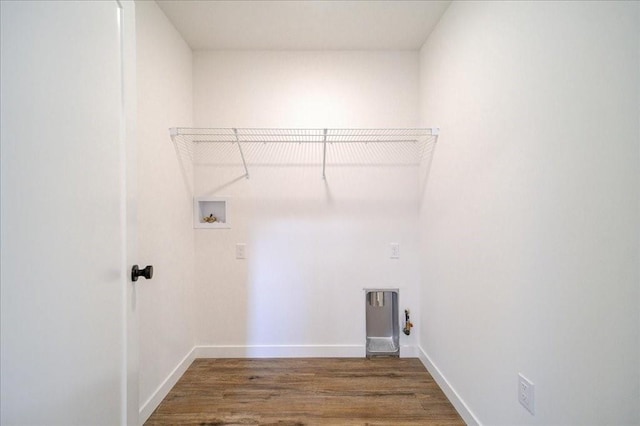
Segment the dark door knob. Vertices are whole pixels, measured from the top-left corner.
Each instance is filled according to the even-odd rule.
[[[147,279],[151,279],[153,276],[153,266],[149,265],[147,266],[143,269],[139,269],[138,265],[134,265],[132,268],[131,274],[131,278],[134,282],[138,280],[138,277],[142,276],[143,277]]]

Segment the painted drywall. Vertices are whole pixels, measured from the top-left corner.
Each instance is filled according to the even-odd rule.
[[[356,152],[331,146],[326,182],[321,178],[321,147],[288,144],[246,147],[251,179],[244,179],[239,154],[232,144],[204,154],[195,169],[195,195],[229,197],[229,230],[195,230],[196,259],[197,343],[210,349],[207,354],[231,353],[235,355],[304,354],[364,355],[365,323],[364,288],[400,288],[400,308],[417,309],[418,191],[417,167],[403,164],[404,159],[387,166],[377,165],[380,159],[403,153],[380,152],[374,147]],[[194,123],[200,127],[414,127],[417,119],[418,52],[194,52]],[[247,244],[247,260],[235,259],[235,243]],[[401,259],[390,260],[390,242],[400,242]],[[403,336],[401,344],[414,346],[415,336]]]
[[[452,4],[420,52],[421,119],[441,126],[442,132],[435,154],[421,213],[421,346],[482,424],[640,424],[639,333],[639,103],[639,4],[635,2],[457,2]],[[535,384],[535,415],[530,415],[517,401],[517,375],[520,371]]]
[[[190,176],[186,176],[176,159],[176,153],[168,134],[168,128],[176,125],[191,126],[192,119],[192,52],[155,2],[136,2],[138,101],[138,213],[139,265],[154,265],[154,275],[152,280],[141,279],[137,282],[140,319],[140,402],[143,422],[159,401],[149,399],[165,396],[156,392],[174,369],[192,349],[194,344],[194,244],[192,222]]]
[[[195,51],[194,56],[194,124],[203,127],[221,126],[244,127],[292,127],[296,128],[315,127],[361,128],[396,127],[411,127],[416,125],[418,116],[418,56],[416,51],[335,51],[254,51]]]

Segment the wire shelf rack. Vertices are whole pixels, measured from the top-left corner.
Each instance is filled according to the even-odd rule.
[[[245,177],[249,178],[249,167],[253,164],[262,164],[269,161],[274,162],[273,154],[277,151],[281,157],[283,152],[290,152],[290,147],[294,147],[305,152],[306,158],[316,158],[316,163],[322,166],[322,178],[326,180],[326,167],[329,160],[331,164],[354,165],[382,165],[386,164],[419,165],[432,150],[439,134],[439,128],[390,128],[368,129],[339,129],[321,128],[305,129],[269,128],[190,128],[179,127],[170,129],[170,136],[177,149],[184,154],[194,164],[214,164],[217,158],[218,164],[229,158],[230,149],[236,151],[235,159],[241,162],[245,172]],[[279,150],[268,150],[275,146],[284,147]],[[280,162],[286,162],[286,159],[280,158]]]

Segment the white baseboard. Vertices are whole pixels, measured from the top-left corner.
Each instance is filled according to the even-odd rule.
[[[195,346],[195,358],[287,358],[298,357],[302,358],[309,357],[365,357],[365,349],[364,345],[236,345],[209,345],[207,346]]]
[[[169,392],[182,376],[195,359],[195,348],[192,348],[189,352],[179,363],[169,375],[155,391],[148,400],[144,402],[139,411],[139,424],[143,425],[146,420],[150,417],[153,412],[159,405]]]
[[[476,425],[481,426],[481,423],[469,408],[460,396],[450,384],[442,373],[426,353],[422,347],[417,347],[418,357],[422,363],[429,372],[439,386],[463,419],[467,425]]]
[[[405,346],[401,345],[400,350],[400,357],[403,358],[414,358],[418,357],[418,348],[415,346],[411,346],[407,345]]]
[[[336,358],[365,357],[365,345],[206,345],[206,346],[195,346],[195,358],[293,358],[297,357],[304,358],[308,357],[327,358]],[[417,357],[417,348],[414,346],[402,346],[400,352],[402,358]]]

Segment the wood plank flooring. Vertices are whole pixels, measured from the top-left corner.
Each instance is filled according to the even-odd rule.
[[[417,358],[376,358],[369,360],[362,358],[312,358],[290,359],[196,359],[144,425],[156,425],[305,425],[464,425],[463,421],[424,367]]]

